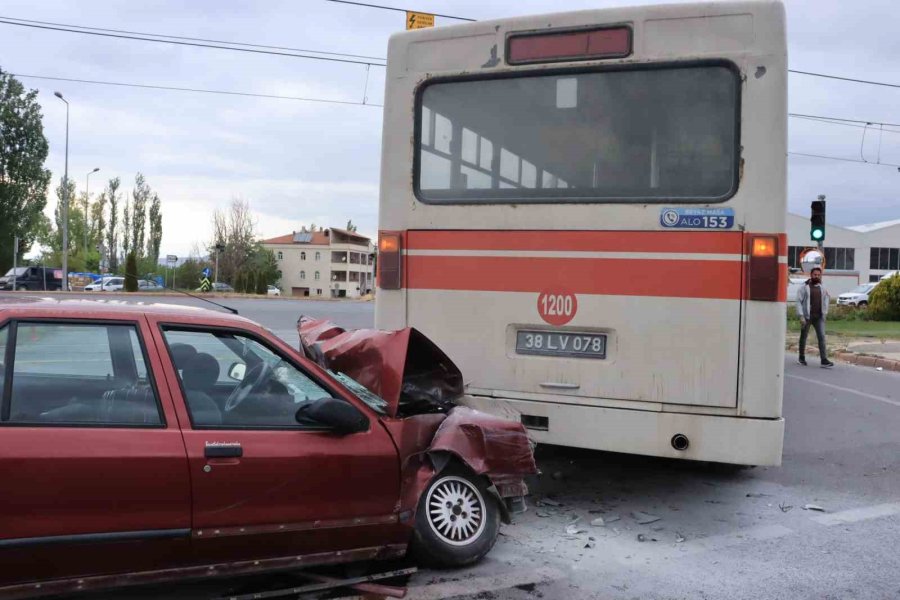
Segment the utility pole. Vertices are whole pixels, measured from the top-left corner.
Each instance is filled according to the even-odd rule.
[[[85,270],[87,270],[86,261],[86,256],[88,249],[88,225],[87,227],[88,219],[89,195],[89,179],[90,175],[100,170],[98,167],[86,174],[86,187],[84,207],[84,213],[83,217],[84,221],[84,241],[85,263]]]
[[[17,271],[16,273],[17,265],[17,257],[19,240],[18,236],[14,236],[13,255],[13,271],[12,290],[16,292],[16,283]]]
[[[69,202],[68,169],[68,152],[69,130],[69,104],[60,92],[56,91],[54,95],[63,101],[66,105],[66,133],[65,156],[64,185],[64,192],[62,218],[63,222],[62,257],[62,276],[61,291],[69,291],[68,280],[68,206]]]
[[[218,283],[218,275],[219,255],[221,251],[224,251],[225,247],[224,243],[218,241],[215,246],[216,255],[215,266],[214,283]]]

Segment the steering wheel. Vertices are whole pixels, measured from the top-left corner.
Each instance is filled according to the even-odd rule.
[[[231,393],[226,401],[224,408],[225,412],[230,412],[234,410],[249,396],[251,392],[257,391],[266,380],[272,371],[272,369],[266,362],[260,362],[249,371],[235,389]]]

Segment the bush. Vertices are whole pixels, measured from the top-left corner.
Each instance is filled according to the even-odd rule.
[[[243,293],[245,288],[245,275],[241,270],[236,274],[233,287],[237,293]]]
[[[874,319],[885,321],[900,321],[900,274],[896,274],[879,283],[869,294],[869,311]]]
[[[125,292],[137,292],[139,288],[138,284],[137,269],[138,271],[136,255],[132,252],[127,255],[126,260],[125,285]]]

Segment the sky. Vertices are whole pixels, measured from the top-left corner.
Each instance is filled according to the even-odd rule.
[[[64,171],[65,105],[52,94],[58,89],[70,103],[69,174],[83,191],[87,172],[100,168],[90,179],[90,194],[97,195],[110,177],[119,176],[128,195],[139,170],[162,199],[163,221],[162,253],[185,257],[196,243],[202,248],[211,238],[211,213],[239,198],[249,202],[262,237],[281,235],[310,224],[343,227],[350,218],[364,235],[376,234],[382,112],[384,68],[349,64],[107,38],[0,24],[0,68],[12,73],[339,100],[367,105],[333,104],[129,88],[20,78],[29,89],[38,89],[50,151],[48,166],[54,178],[46,213],[51,216],[56,199],[53,191]],[[404,28],[404,14],[318,0],[79,0],[5,0],[0,6],[0,17],[262,44],[384,58],[389,35]],[[900,40],[895,0],[787,0],[789,68],[900,84]],[[829,222],[850,225],[900,218],[900,170],[893,167],[790,156],[788,210],[805,215],[817,194],[827,194]],[[900,124],[900,89],[789,75],[789,112]],[[900,164],[900,134],[791,118],[788,150],[875,161],[880,148],[882,162]],[[628,0],[406,0],[400,5],[386,0],[373,2],[481,20],[568,10],[659,3]],[[459,22],[437,17],[437,27]]]

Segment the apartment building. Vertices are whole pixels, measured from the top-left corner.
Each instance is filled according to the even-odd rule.
[[[261,244],[274,252],[282,274],[281,285],[283,294],[299,297],[309,297],[358,298],[374,290],[374,246],[369,238],[357,233],[335,228],[325,228],[314,232],[301,231],[265,240]]]

